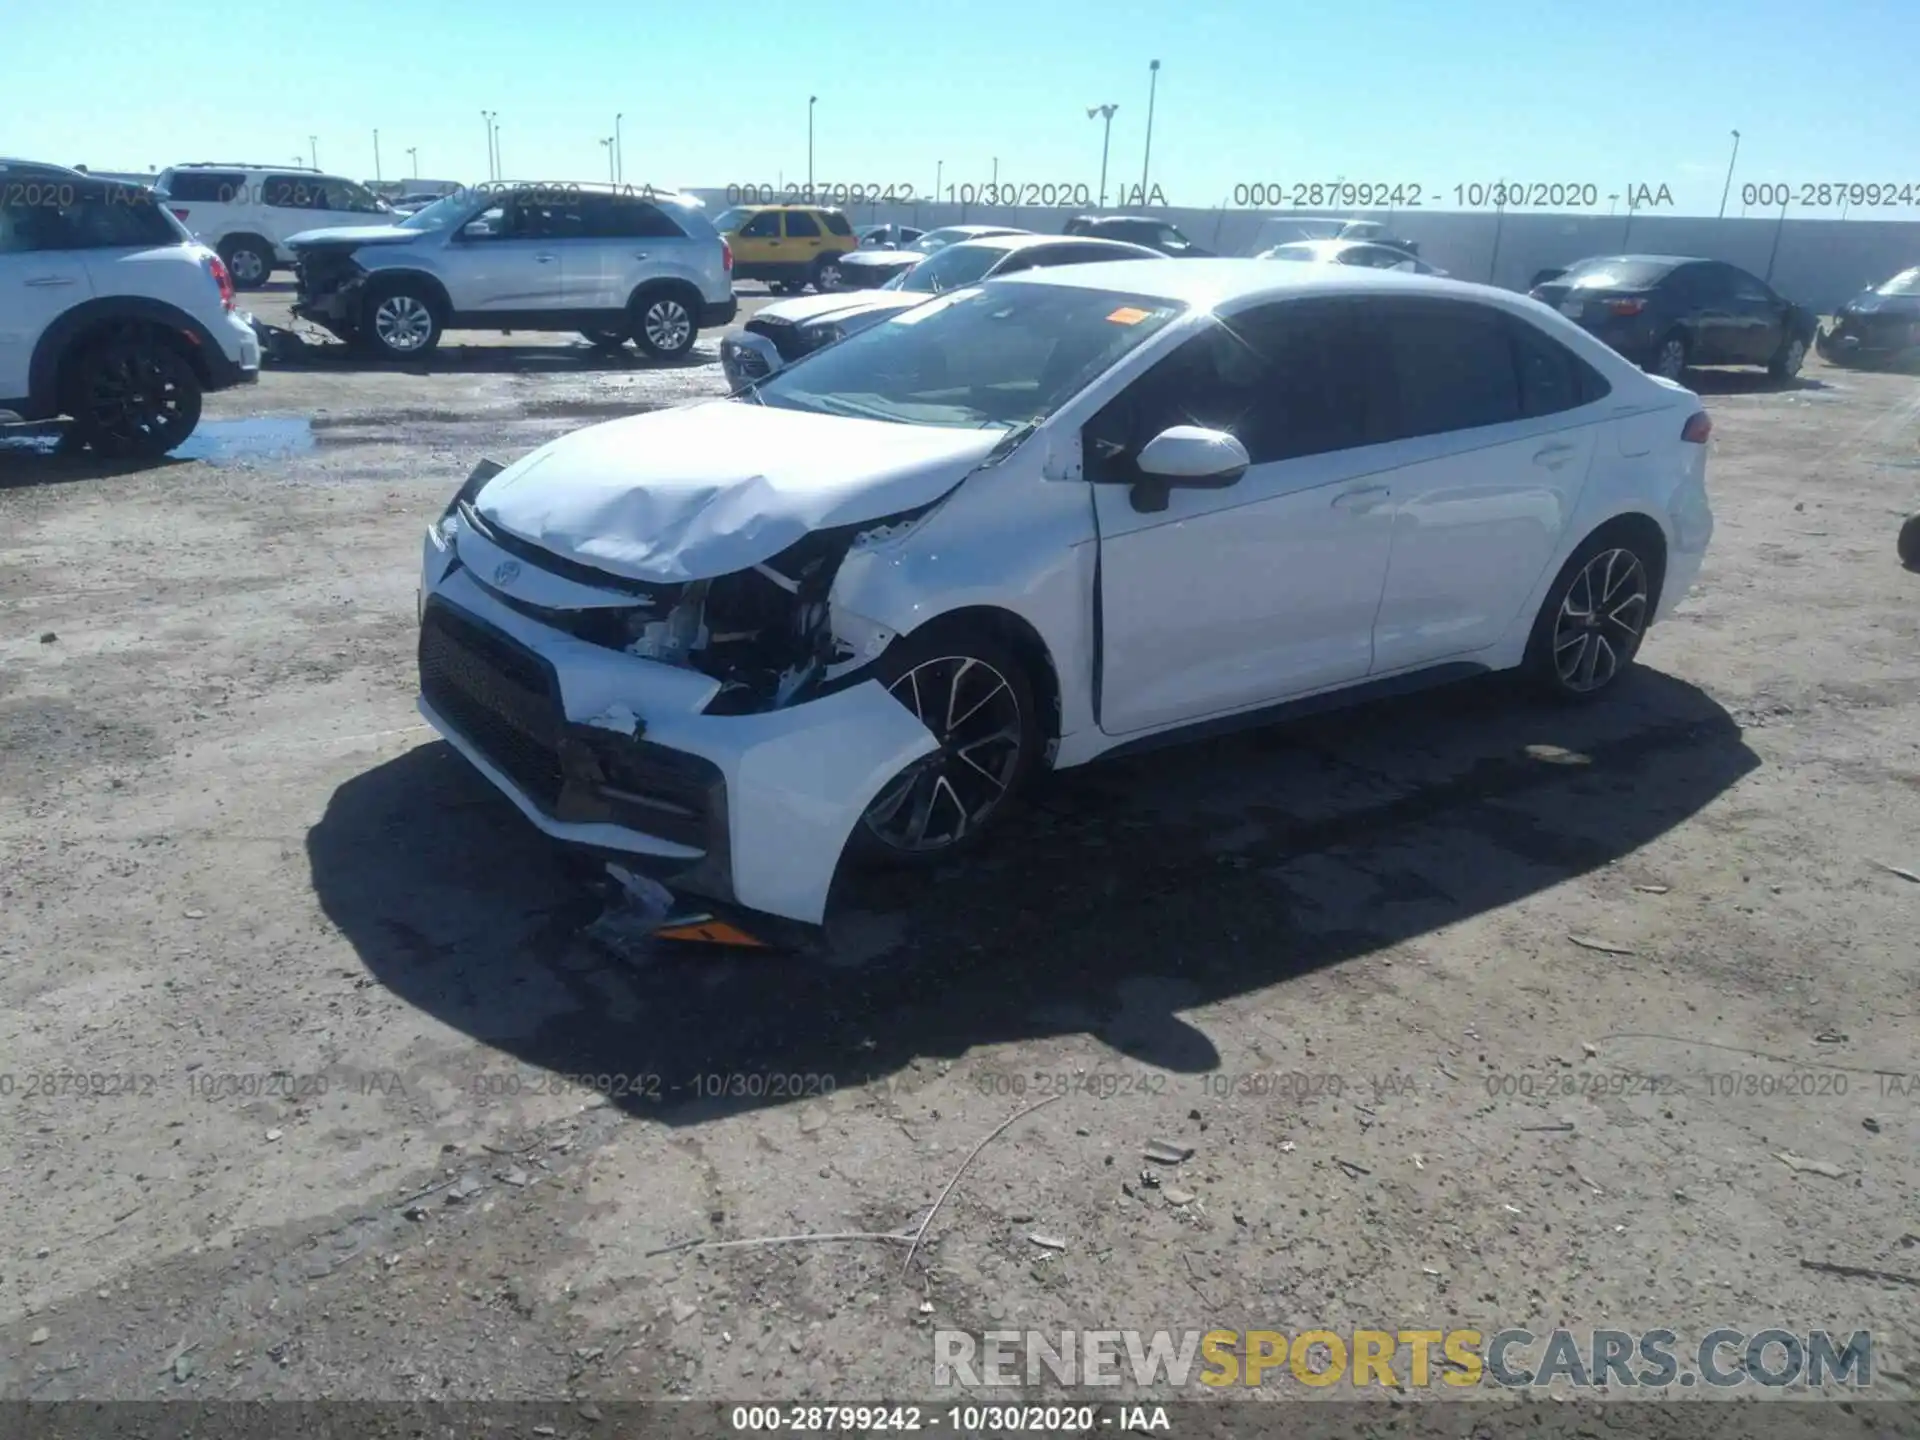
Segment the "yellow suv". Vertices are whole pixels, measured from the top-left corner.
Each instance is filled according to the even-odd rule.
[[[838,258],[858,248],[859,243],[846,216],[838,209],[817,205],[740,205],[722,212],[713,222],[733,250],[733,279],[768,281],[776,293],[792,294],[810,283],[823,294],[838,286]]]

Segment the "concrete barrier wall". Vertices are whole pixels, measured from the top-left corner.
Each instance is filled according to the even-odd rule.
[[[1405,211],[1392,214],[1356,211],[1346,218],[1380,219],[1396,235],[1419,245],[1421,257],[1463,279],[1523,290],[1536,271],[1591,255],[1629,252],[1695,255],[1727,261],[1766,278],[1786,297],[1826,314],[1863,287],[1920,263],[1920,223],[1865,220],[1691,217],[1638,214],[1627,216],[1520,213]],[[1243,255],[1299,236],[1298,222],[1318,217],[1275,212],[1171,208],[1131,212],[1168,219],[1197,243],[1224,255]],[[844,207],[857,225],[894,222],[926,228],[950,224],[999,224],[1057,234],[1075,212],[1058,209],[967,206],[927,203],[918,205],[861,205]],[[714,215],[726,206],[724,190],[696,190]]]

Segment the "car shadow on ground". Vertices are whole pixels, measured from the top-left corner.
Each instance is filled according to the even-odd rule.
[[[1543,707],[1499,677],[1317,719],[1100,764],[1052,777],[979,857],[934,871],[851,876],[836,890],[826,957],[711,950],[620,959],[581,935],[602,904],[575,882],[576,869],[444,743],[425,744],[340,785],[306,842],[317,900],[378,981],[404,1000],[499,1052],[489,1069],[521,1064],[557,1074],[629,1077],[615,1104],[674,1125],[786,1101],[807,1090],[884,1079],[919,1057],[956,1057],[975,1047],[1087,1032],[1121,1055],[1177,1073],[1202,1073],[1220,1065],[1216,1046],[1178,1012],[1271,987],[1483,914],[1623,858],[1698,813],[1759,764],[1730,716],[1699,689],[1657,672],[1639,671],[1604,705]],[[736,1096],[700,1096],[713,1076],[764,1077]],[[1269,1030],[1284,1031],[1288,997],[1271,1001]]]
[[[1733,395],[1778,392],[1832,391],[1835,387],[1825,381],[1803,374],[1787,380],[1777,379],[1763,369],[1689,368],[1680,382],[1699,395]]]
[[[418,375],[451,374],[644,372],[690,368],[718,362],[718,343],[698,344],[680,361],[656,360],[629,344],[616,348],[596,347],[577,337],[546,344],[475,344],[443,343],[427,356],[411,360],[384,357],[333,339],[314,339],[294,330],[255,326],[262,335],[264,363],[269,370],[346,373],[357,372],[385,372]]]
[[[0,426],[0,490],[106,479],[187,463],[184,459],[171,455],[139,460],[105,459],[84,448],[64,422]]]

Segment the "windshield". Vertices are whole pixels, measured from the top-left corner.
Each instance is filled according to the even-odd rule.
[[[932,253],[969,238],[969,232],[956,227],[932,230],[912,243],[908,248],[923,253]]]
[[[472,195],[454,192],[396,221],[397,227],[417,230],[438,230],[463,220],[472,206]]]
[[[1009,252],[997,246],[960,243],[949,247],[919,263],[899,278],[897,289],[921,293],[937,293],[965,287],[983,278]]]
[[[1884,296],[1920,296],[1920,267],[1914,267],[1900,273],[1887,281],[1876,289],[1875,293]]]
[[[712,222],[717,230],[724,234],[735,232],[758,211],[753,207],[736,206],[723,211]]]
[[[1675,262],[1639,257],[1608,257],[1581,262],[1557,278],[1557,282],[1576,288],[1617,289],[1642,289],[1654,285],[1675,268]]]
[[[1012,427],[1043,418],[1182,312],[1183,304],[1073,286],[1007,282],[959,292],[905,311],[779,372],[756,387],[755,397],[773,407],[907,424],[971,428]]]

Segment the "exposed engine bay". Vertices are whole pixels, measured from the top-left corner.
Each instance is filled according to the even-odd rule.
[[[504,603],[543,624],[593,644],[657,662],[696,670],[722,682],[704,713],[719,715],[757,714],[814,699],[855,680],[892,640],[892,633],[855,617],[835,614],[828,598],[836,576],[848,555],[899,536],[939,501],[877,521],[818,530],[746,570],[675,584],[639,582],[580,567],[533,547],[493,526],[466,500],[458,506],[463,523],[495,546],[532,564],[631,596],[631,603],[562,610],[538,605],[488,582],[484,573],[473,577]]]

